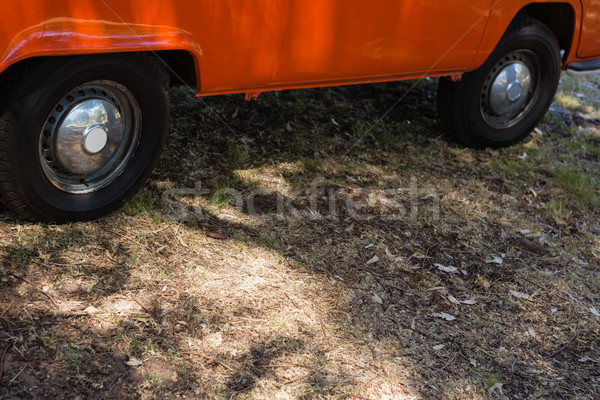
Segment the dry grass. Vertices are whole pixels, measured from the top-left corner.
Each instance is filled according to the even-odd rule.
[[[377,120],[413,82],[266,94],[250,104],[235,96],[197,101],[184,90],[173,90],[172,130],[164,157],[147,188],[117,213],[96,222],[56,226],[25,223],[6,213],[1,224],[0,316],[1,398],[64,398],[409,399],[600,398],[600,268],[598,79],[579,81],[564,77],[560,101],[527,143],[500,151],[473,151],[454,144],[435,120],[435,80],[422,81],[382,124]]]

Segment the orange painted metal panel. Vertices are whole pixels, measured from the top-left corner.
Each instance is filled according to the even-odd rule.
[[[582,0],[584,7],[583,22],[582,26],[580,43],[577,53],[579,57],[595,57],[600,56],[600,0]]]
[[[569,4],[573,9],[575,16],[575,22],[573,42],[570,53],[567,56],[565,65],[572,62],[577,61],[576,51],[579,41],[579,34],[581,27],[582,12],[581,7],[581,0],[495,0],[490,10],[490,16],[487,28],[480,48],[478,54],[470,68],[474,69],[482,65],[498,43],[508,27],[513,18],[524,8],[528,5],[535,3],[560,3]]]
[[[273,75],[281,49],[292,0],[184,0],[170,1],[148,0],[61,0],[32,0],[28,2],[1,1],[0,26],[0,68],[4,69],[16,61],[32,56],[174,49],[184,49],[193,54],[197,60],[202,90],[206,92],[267,85]]]
[[[256,0],[44,0],[14,1],[0,0],[0,72],[17,61],[36,56],[131,51],[186,50],[195,57],[199,83],[198,94],[247,92],[389,80],[459,73],[474,69],[483,63],[501,38],[513,17],[526,5],[538,2],[558,2],[571,4],[576,16],[574,42],[566,63],[600,55],[600,0]]]
[[[296,0],[293,7],[286,42],[279,67],[274,79],[275,83],[322,81],[351,77],[363,77],[377,75],[390,75],[402,73],[430,73],[434,71],[467,69],[477,52],[487,21],[487,12],[493,0],[460,0],[456,1],[440,0],[417,1],[411,0],[380,0],[360,1],[338,0]]]

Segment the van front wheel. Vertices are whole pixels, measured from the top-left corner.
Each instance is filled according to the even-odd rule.
[[[94,219],[113,211],[138,190],[145,181],[160,156],[167,130],[169,107],[167,90],[167,76],[158,60],[142,54],[119,54],[33,60],[19,70],[9,70],[14,76],[0,108],[1,115],[0,136],[0,175],[1,197],[4,204],[19,214],[34,220],[57,222]]]

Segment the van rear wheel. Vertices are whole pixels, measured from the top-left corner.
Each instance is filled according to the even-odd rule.
[[[458,83],[445,78],[440,79],[438,87],[438,108],[441,120],[448,126],[454,137],[466,145],[475,148],[492,147],[496,148],[511,145],[525,138],[536,126],[547,111],[555,95],[560,77],[561,61],[559,44],[553,33],[543,23],[528,17],[520,17],[512,23],[507,32],[489,58],[479,69],[465,74]]]

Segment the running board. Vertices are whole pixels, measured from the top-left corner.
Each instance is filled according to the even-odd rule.
[[[572,63],[567,66],[567,73],[568,75],[577,77],[598,74],[600,74],[600,59],[594,59],[590,60]]]

